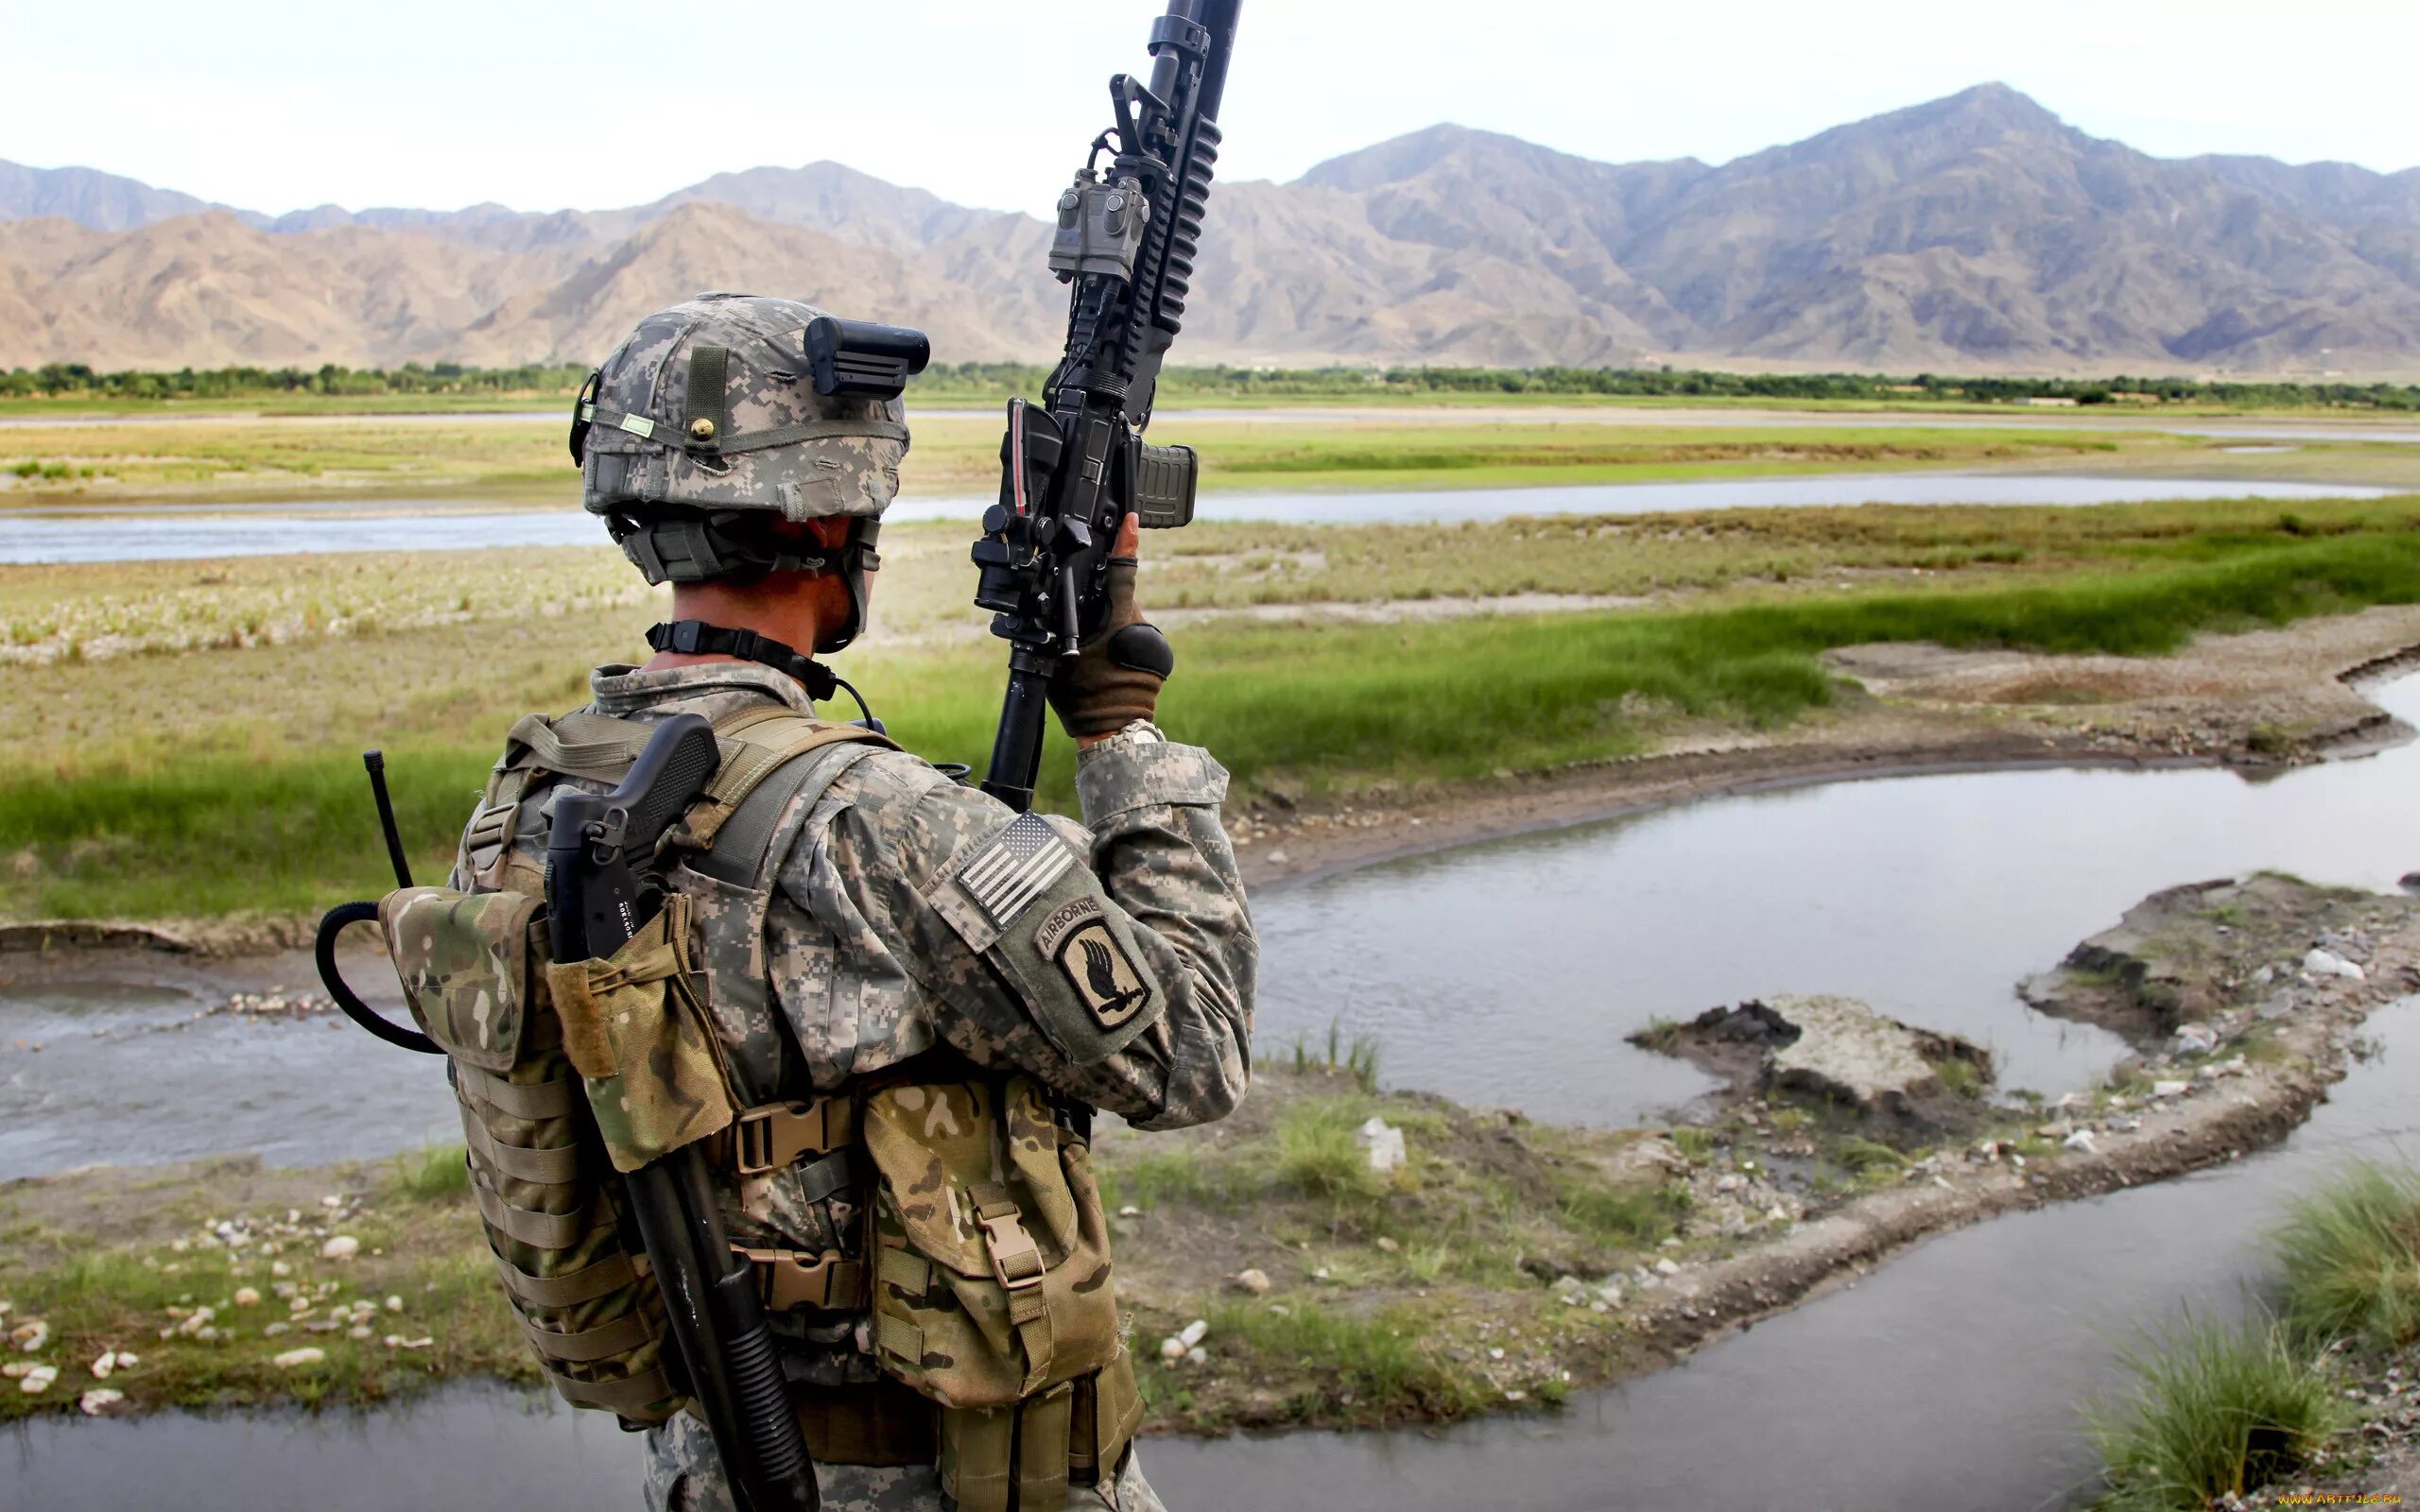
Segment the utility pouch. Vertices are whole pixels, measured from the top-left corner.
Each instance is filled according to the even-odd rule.
[[[628,1173],[732,1125],[735,1113],[721,1041],[707,1022],[692,984],[696,973],[687,957],[692,901],[677,892],[666,896],[664,906],[610,958],[546,965],[544,977],[562,1029],[564,1054],[582,1078],[597,1129],[615,1169]]]
[[[430,886],[391,892],[379,905],[379,919],[414,1019],[445,1052],[460,1109],[472,1190],[498,1275],[546,1378],[570,1404],[609,1410],[634,1423],[668,1420],[685,1400],[666,1373],[664,1308],[634,1228],[625,1229],[605,1146],[565,1043],[549,989],[543,900],[514,892],[467,894]]]
[[[1034,1512],[1062,1504],[1067,1485],[1114,1466],[1139,1421],[1140,1406],[1119,1332],[1104,1218],[1085,1141],[1059,1124],[1036,1082],[1011,1077],[884,1088],[866,1094],[858,1132],[879,1180],[873,1202],[874,1308],[872,1328],[877,1362],[886,1372],[941,1405],[940,1464],[943,1487],[962,1512],[1008,1508],[1013,1485],[1019,1507]]]

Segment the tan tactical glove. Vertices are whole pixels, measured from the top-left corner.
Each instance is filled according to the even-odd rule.
[[[1102,632],[1074,658],[1061,664],[1048,686],[1048,699],[1068,735],[1075,737],[1111,735],[1133,722],[1154,718],[1157,696],[1173,664],[1173,652],[1162,633],[1145,620],[1135,599],[1138,532],[1131,515],[1120,530],[1107,571],[1108,610]]]

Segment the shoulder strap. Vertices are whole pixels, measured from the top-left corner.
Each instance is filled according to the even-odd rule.
[[[889,737],[856,725],[815,719],[786,709],[769,715],[752,707],[717,729],[724,761],[700,803],[683,818],[681,844],[702,850],[717,845],[717,836],[766,781],[786,768],[815,764],[798,764],[795,759],[825,747],[846,744],[898,748]],[[772,813],[779,815],[781,803],[775,803]]]
[[[801,794],[828,786],[878,747],[868,741],[823,760],[789,759],[759,781],[718,828],[707,851],[689,860],[691,869],[733,885],[766,890],[770,885],[767,873],[780,863],[773,853],[786,816]],[[796,754],[804,759],[808,750],[844,744],[825,741],[821,747],[806,747]]]
[[[514,725],[463,849],[482,886],[494,886],[510,845],[518,808],[544,772],[616,784],[626,774],[655,730],[652,723],[577,711],[561,716],[528,713]],[[713,845],[717,834],[759,785],[797,757],[827,746],[850,744],[898,748],[889,736],[851,724],[816,719],[779,703],[749,704],[715,725],[722,761],[704,796],[683,818],[673,843],[701,852]]]

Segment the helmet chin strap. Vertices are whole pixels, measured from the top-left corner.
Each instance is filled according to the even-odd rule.
[[[724,655],[768,666],[798,679],[813,701],[822,703],[843,690],[856,702],[863,717],[857,723],[878,734],[888,732],[857,689],[826,667],[786,644],[750,630],[716,626],[697,619],[656,624],[648,630],[646,640],[653,650],[686,655]]]

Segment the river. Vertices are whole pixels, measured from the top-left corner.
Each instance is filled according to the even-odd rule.
[[[2394,490],[2363,486],[2272,481],[1911,472],[1888,473],[1841,473],[1557,487],[1347,492],[1210,492],[1201,496],[1199,518],[1216,521],[1343,524],[1461,523],[1524,515],[1657,513],[1697,509],[1856,505],[1865,503],[2069,506],[2169,500],[2375,498]],[[574,508],[507,508],[479,500],[366,499],[273,503],[221,502],[161,506],[43,505],[0,513],[0,563],[84,562],[346,551],[458,550],[604,543],[602,523]],[[989,499],[909,497],[887,511],[887,521],[975,521]]]

